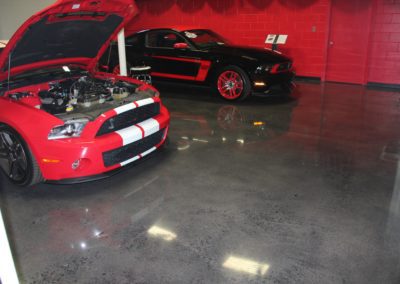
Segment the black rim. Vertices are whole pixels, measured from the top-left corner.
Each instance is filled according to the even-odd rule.
[[[26,154],[23,146],[19,138],[14,134],[8,131],[0,131],[0,166],[7,176],[11,179],[16,182],[23,182],[26,178],[28,174],[28,162]]]

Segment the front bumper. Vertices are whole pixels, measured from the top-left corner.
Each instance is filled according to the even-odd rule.
[[[170,116],[166,108],[162,105],[160,114],[137,125],[129,127],[121,131],[111,133],[91,139],[71,139],[47,141],[42,154],[37,159],[45,180],[53,182],[64,180],[75,180],[73,183],[104,178],[114,174],[126,166],[150,154],[163,145],[167,137],[170,119]],[[134,152],[134,157],[128,153],[119,153],[119,160],[114,159],[115,162],[111,165],[105,162],[105,153],[109,153],[141,141],[155,133],[163,131],[159,141],[153,142],[148,147],[141,145],[140,152]],[[127,158],[123,160],[120,159],[125,157]]]
[[[46,180],[47,185],[48,184],[65,185],[70,185],[83,183],[96,181],[109,178],[135,166],[139,163],[144,161],[150,158],[154,155],[158,153],[158,151],[157,151],[143,157],[142,158],[123,167],[121,167],[99,174],[89,176],[85,176],[76,178],[67,178],[59,180]],[[165,140],[161,146],[166,143]]]
[[[286,95],[290,93],[293,85],[293,81],[295,77],[295,74],[292,70],[287,72],[283,72],[275,74],[255,74],[251,77],[252,85],[252,90],[254,94],[275,95]]]

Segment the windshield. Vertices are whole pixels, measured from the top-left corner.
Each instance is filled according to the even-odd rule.
[[[185,37],[191,41],[199,48],[207,48],[221,45],[225,45],[229,44],[229,42],[221,36],[210,30],[189,30],[182,32],[182,33]]]
[[[4,95],[4,94],[9,87],[10,90],[27,86],[32,85],[38,84],[49,81],[55,81],[67,78],[74,77],[84,76],[88,74],[86,70],[76,65],[66,65],[62,66],[52,66],[45,68],[37,69],[26,72],[21,73],[10,78],[10,82],[4,81],[0,82],[0,96]]]

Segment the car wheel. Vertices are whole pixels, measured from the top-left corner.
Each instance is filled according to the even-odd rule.
[[[291,82],[287,82],[289,83],[285,83],[281,84],[281,88],[284,93],[288,95],[290,95],[291,94],[293,90],[293,86]]]
[[[40,169],[35,159],[27,145],[18,133],[8,126],[0,125],[0,167],[7,177],[15,184],[22,186],[30,186],[42,182],[43,180]]]
[[[221,97],[224,99],[232,101],[241,101],[247,98],[251,93],[251,85],[250,80],[248,76],[241,68],[234,66],[229,66],[222,69],[217,78],[216,83],[217,90]]]

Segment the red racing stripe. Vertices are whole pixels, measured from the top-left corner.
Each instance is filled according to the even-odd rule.
[[[200,65],[199,70],[197,76],[191,76],[175,74],[165,73],[156,72],[152,72],[151,75],[156,77],[160,77],[176,79],[189,80],[198,81],[202,82],[206,79],[211,66],[211,61],[198,59],[182,58],[178,57],[158,56],[151,56],[154,58],[169,60],[176,61],[195,63],[201,64]]]
[[[142,138],[146,137],[145,136],[145,132],[143,128],[139,125],[134,125],[137,127],[141,130],[142,134]]]

